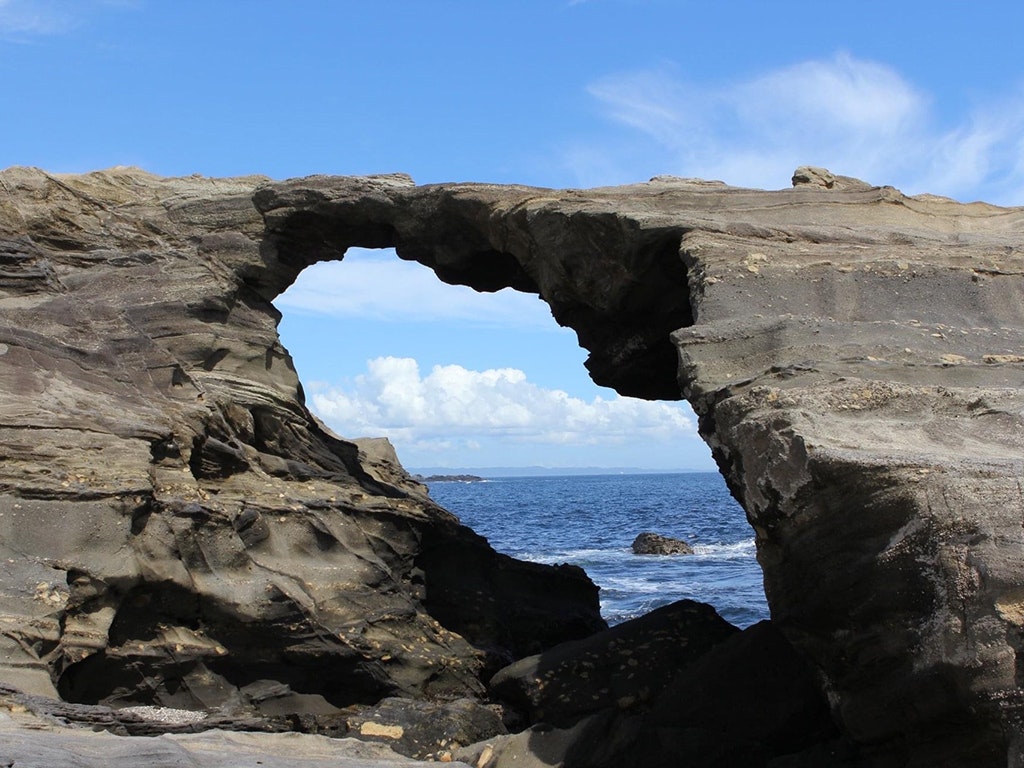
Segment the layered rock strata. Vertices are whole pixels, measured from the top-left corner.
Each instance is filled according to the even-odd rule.
[[[8,680],[86,700],[149,698],[157,703],[223,704],[264,678],[285,683],[310,708],[399,694],[418,696],[478,691],[482,669],[596,627],[585,580],[574,570],[540,571],[496,557],[375,451],[332,436],[311,418],[276,332],[272,302],[308,264],[342,257],[350,246],[388,247],[433,269],[442,280],[489,291],[510,287],[540,295],[558,322],[576,330],[594,380],[631,396],[690,400],[725,478],[754,526],[774,625],[814,664],[838,725],[855,749],[908,761],[929,752],[966,764],[1000,764],[1021,742],[1024,573],[1022,395],[1024,380],[1024,211],[902,193],[803,168],[791,190],[765,192],[667,176],[627,187],[575,191],[473,184],[417,186],[407,177],[315,177],[276,184],[260,179],[160,179],[127,169],[68,178],[15,168],[0,176],[0,285],[3,479],[3,649]],[[470,554],[474,576],[515,610],[487,608],[448,565],[452,551]],[[568,605],[565,622],[547,621]]]
[[[404,473],[386,442],[348,442],[330,433],[307,412],[291,359],[276,335],[279,314],[269,302],[285,284],[251,197],[264,178],[168,180],[124,169],[72,178],[12,168],[0,174],[0,552],[0,677],[29,693],[58,695],[71,702],[158,705],[233,714],[326,714],[388,696],[440,698],[481,694],[484,679],[511,659],[602,628],[595,587],[579,569],[518,562],[497,553],[428,497],[425,488]]]
[[[575,328],[593,379],[624,394],[650,398],[688,398],[700,418],[700,431],[755,529],[773,621],[818,668],[841,730],[859,746],[910,752],[925,742],[978,763],[1001,761],[1020,737],[1023,706],[1019,656],[1024,648],[1024,508],[1020,480],[1024,467],[1024,278],[1024,211],[903,193],[803,168],[793,188],[771,193],[667,176],[628,187],[564,191],[474,184],[415,186],[403,176],[362,179],[313,178],[263,186],[254,197],[267,225],[268,262],[279,270],[269,296],[314,260],[341,258],[347,246],[396,246],[399,256],[429,265],[441,279],[487,291],[508,287],[539,294],[560,324]]]

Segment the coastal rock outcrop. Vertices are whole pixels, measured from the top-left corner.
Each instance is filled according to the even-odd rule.
[[[597,629],[596,593],[580,571],[534,568],[500,557],[433,502],[376,444],[362,447],[333,435],[308,414],[270,303],[311,263],[342,257],[349,246],[388,247],[433,269],[441,280],[491,292],[505,287],[538,294],[591,354],[586,365],[595,381],[636,397],[690,400],[719,467],[754,528],[774,627],[812,664],[850,754],[883,755],[908,763],[941,754],[949,764],[1000,765],[1024,745],[1024,527],[1024,211],[899,193],[811,168],[798,171],[793,189],[768,192],[668,176],[616,189],[562,190],[480,184],[416,185],[404,175],[296,179],[160,179],[131,169],[63,177],[19,168],[0,173],[0,409],[0,569],[0,642],[5,680],[76,700],[221,707],[264,679],[333,707],[391,696],[458,696],[482,690],[480,679],[509,661]],[[468,577],[451,564],[455,551],[470,565]],[[475,599],[471,580],[497,599]]]
[[[489,686],[495,697],[518,708],[531,724],[542,723],[562,727],[570,727],[586,716],[608,709],[635,712],[644,710],[670,681],[671,671],[683,670],[738,631],[706,604],[683,600],[661,607],[647,614],[581,640],[564,643],[540,654],[521,659],[501,670],[491,680]]]
[[[822,174],[819,169],[799,176],[793,189],[768,192],[664,176],[639,185],[587,190],[556,190],[477,184],[414,186],[408,178],[355,179],[313,178],[263,186],[255,193],[273,256],[266,274],[284,285],[308,263],[342,256],[347,246],[395,246],[400,257],[429,265],[441,279],[487,291],[508,287],[539,294],[550,306],[555,320],[576,330],[593,380],[635,397],[688,399],[698,414],[700,432],[754,528],[773,622],[818,669],[838,724],[853,745],[910,754],[926,745],[968,765],[1003,764],[1008,749],[1020,749],[1024,700],[1019,659],[1024,651],[1024,505],[1020,483],[1024,462],[1024,210],[916,196]]]
[[[768,620],[741,631],[725,630],[707,607],[686,600],[583,640],[567,643],[541,655],[540,661],[518,662],[502,675],[504,685],[512,681],[535,702],[543,699],[556,705],[551,717],[518,734],[497,736],[453,753],[458,759],[489,768],[559,765],[569,768],[634,768],[680,764],[700,768],[727,766],[840,766],[842,750],[824,698],[812,670]],[[572,663],[574,674],[545,679],[535,671]],[[621,694],[624,683],[631,695],[616,700],[606,692],[613,687]],[[664,643],[670,633],[677,641],[673,650]],[[654,644],[647,642],[651,628],[655,630]],[[666,651],[676,656],[668,663]]]
[[[10,169],[0,174],[0,532],[0,678],[25,691],[85,704],[154,705],[232,714],[287,713],[324,715],[385,697],[442,698],[479,695],[492,671],[520,656],[602,629],[596,588],[579,568],[522,563],[500,554],[428,497],[425,487],[405,474],[386,440],[347,441],[333,434],[309,414],[290,358],[276,335],[279,314],[272,304],[281,270],[264,238],[264,221],[251,200],[264,179],[164,179],[129,169],[63,178],[32,169]]]

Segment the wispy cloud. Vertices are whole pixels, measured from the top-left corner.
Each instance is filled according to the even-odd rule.
[[[382,357],[367,361],[367,370],[346,388],[312,384],[311,408],[330,426],[344,436],[383,435],[391,438],[403,449],[415,450],[425,445],[472,444],[491,437],[514,443],[573,445],[614,445],[632,441],[666,442],[695,434],[694,423],[684,405],[644,401],[615,395],[609,399],[597,397],[588,402],[560,390],[544,388],[530,382],[523,371],[513,368],[473,371],[458,365],[435,366],[424,376],[416,360],[410,358]]]
[[[478,326],[559,330],[547,305],[535,296],[506,289],[492,294],[483,294],[463,286],[452,286],[442,283],[431,270],[418,264],[399,260],[392,250],[374,251],[352,248],[342,261],[318,264],[305,270],[291,287],[274,302],[281,309],[342,317],[353,317],[391,322],[455,321]]]
[[[609,157],[619,156],[632,167],[643,165],[657,172],[720,179],[732,184],[768,188],[785,187],[794,168],[809,163],[880,184],[892,184],[912,193],[926,191],[961,198],[986,197],[996,202],[1024,204],[1019,194],[1024,185],[1024,157],[1020,138],[1024,129],[1024,92],[1012,93],[998,103],[980,105],[959,124],[942,126],[935,115],[931,97],[887,65],[839,54],[829,60],[807,61],[742,81],[712,85],[692,84],[672,66],[613,75],[593,83],[588,89],[609,119],[634,131],[614,144],[584,143],[566,153],[584,183],[606,183],[637,179],[635,171],[630,178],[586,178],[609,173]]]
[[[65,31],[73,25],[76,18],[73,8],[64,3],[47,0],[0,0],[0,34],[7,36],[24,36],[47,35]]]
[[[0,38],[21,42],[45,36],[65,33],[73,29],[92,14],[105,7],[117,9],[133,9],[141,6],[141,0],[0,0]]]

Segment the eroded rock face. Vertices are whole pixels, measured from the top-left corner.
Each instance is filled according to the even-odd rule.
[[[294,275],[263,241],[264,223],[251,198],[264,179],[162,179],[128,169],[64,178],[25,168],[0,173],[0,530],[0,671],[4,680],[32,693],[58,694],[70,701],[243,711],[270,689],[280,712],[325,712],[391,695],[421,697],[478,695],[484,678],[508,660],[601,628],[595,588],[580,570],[521,563],[501,555],[429,499],[424,488],[405,474],[389,446],[379,441],[347,442],[332,434],[308,414],[290,357],[275,333],[279,315],[269,302]],[[477,585],[477,602],[460,613],[453,597],[464,589],[452,562],[437,553],[464,557],[477,570],[501,575]]]
[[[60,179],[33,171],[5,171],[0,223],[3,406],[4,582],[4,652],[13,676],[41,685],[52,673],[66,694],[101,700],[113,679],[136,697],[147,679],[163,680],[172,669],[191,699],[217,701],[258,678],[291,675],[290,687],[305,692],[326,653],[345,674],[347,698],[472,690],[482,670],[534,635],[502,610],[480,622],[456,614],[465,592],[444,561],[449,548],[487,552],[375,450],[333,437],[308,416],[269,304],[312,262],[342,258],[348,246],[393,247],[450,281],[490,292],[507,286],[541,295],[558,322],[576,330],[594,380],[631,396],[689,400],[727,481],[754,525],[773,622],[816,667],[845,737],[870,750],[913,753],[918,745],[979,765],[1004,757],[1021,730],[1024,575],[1022,395],[1024,380],[1024,211],[904,194],[806,168],[794,189],[768,193],[667,176],[634,186],[580,191],[469,184],[416,186],[405,176],[260,180],[159,179],[127,170]],[[383,653],[413,637],[426,638],[423,655]],[[565,635],[594,624],[586,610],[564,620]],[[557,583],[586,592],[579,573],[565,571]],[[245,627],[276,639],[269,650],[256,647]],[[480,553],[478,576],[502,570]],[[531,595],[551,594],[549,573]],[[177,690],[154,697],[176,703]]]
[[[1021,729],[1024,580],[1022,385],[1024,381],[1024,211],[914,196],[805,168],[790,191],[763,192],[665,176],[637,186],[579,191],[460,184],[416,187],[406,180],[314,178],[264,186],[255,195],[276,260],[296,272],[316,259],[337,258],[351,245],[396,247],[400,256],[430,265],[442,279],[491,291],[507,286],[540,294],[558,322],[576,329],[594,380],[631,396],[689,399],[721,470],[755,528],[773,621],[819,668],[837,720],[847,736],[862,745],[931,743],[970,760],[1002,755]]]

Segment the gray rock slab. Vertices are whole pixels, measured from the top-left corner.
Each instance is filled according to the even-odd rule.
[[[117,736],[109,733],[57,728],[36,723],[18,723],[10,715],[0,715],[0,758],[13,768],[181,768],[186,765],[207,768],[386,768],[426,764],[399,756],[384,746],[351,739],[332,739],[320,736],[292,733],[250,733],[211,731],[195,734],[140,737]]]

